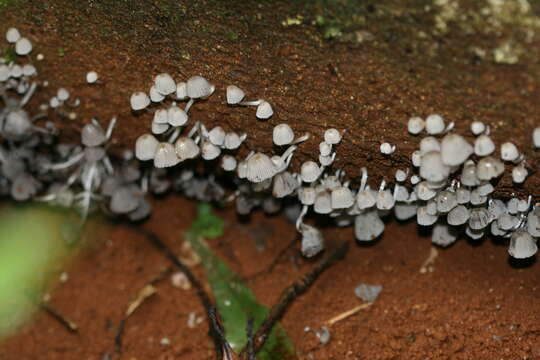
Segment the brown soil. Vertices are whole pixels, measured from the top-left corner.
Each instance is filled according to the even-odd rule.
[[[419,270],[430,251],[429,238],[417,236],[415,226],[391,223],[380,241],[369,247],[352,246],[346,258],[325,272],[309,291],[298,299],[286,314],[282,322],[295,344],[300,359],[540,359],[540,277],[537,266],[519,269],[509,265],[506,248],[487,241],[481,246],[461,241],[450,249],[440,250],[432,271],[422,275]],[[55,287],[50,303],[79,326],[79,334],[72,334],[47,314],[43,313],[0,347],[0,359],[101,359],[104,353],[113,351],[115,331],[127,305],[145,284],[170,264],[141,236],[123,226],[108,226],[103,232],[101,241],[79,257],[66,269],[70,280]],[[203,310],[193,290],[182,290],[173,287],[168,278],[157,284],[157,295],[145,302],[128,321],[125,330],[123,359],[212,359],[213,351],[205,322],[193,329],[187,327],[188,314],[193,311],[203,316]],[[234,212],[230,210],[221,214],[226,220],[225,236],[210,243],[238,273],[248,280],[257,297],[264,305],[271,306],[277,301],[280,291],[312,267],[312,263],[301,258],[296,249],[272,272],[252,279],[252,275],[265,269],[294,234],[293,226],[280,218],[268,218],[258,212],[247,225],[239,222]],[[194,218],[194,205],[188,201],[171,196],[161,202],[146,227],[158,233],[178,254],[182,253],[182,233]],[[332,341],[321,347],[313,334],[304,332],[304,326],[318,327],[333,317],[362,303],[354,296],[354,287],[360,283],[384,285],[383,292],[371,307],[331,327]],[[328,230],[326,234],[330,248],[342,241],[353,241],[351,231]],[[255,243],[263,241],[266,250],[258,251]],[[159,344],[164,336],[172,342],[168,346]],[[195,267],[197,276],[203,277],[200,267]]]
[[[455,123],[460,134],[470,134],[469,125],[472,120],[480,120],[491,126],[492,136],[498,144],[512,139],[525,154],[531,172],[536,171],[540,162],[540,152],[532,150],[531,129],[539,125],[540,71],[540,49],[538,37],[530,36],[534,30],[515,25],[497,28],[486,34],[481,30],[489,26],[466,20],[448,26],[452,30],[440,36],[434,25],[434,7],[427,6],[425,1],[406,2],[394,0],[354,5],[341,11],[352,11],[351,17],[364,19],[358,27],[373,40],[357,43],[325,42],[319,30],[310,24],[318,13],[328,12],[346,1],[290,2],[276,1],[247,5],[243,2],[146,0],[85,2],[62,0],[18,0],[22,4],[1,10],[0,33],[10,26],[16,26],[32,39],[46,60],[39,63],[41,78],[51,80],[51,87],[38,96],[43,101],[53,96],[57,88],[64,85],[83,100],[77,122],[59,121],[59,125],[72,136],[78,136],[76,131],[94,115],[106,120],[116,115],[120,119],[114,142],[120,147],[132,147],[136,138],[150,128],[150,114],[133,115],[130,111],[128,100],[132,91],[148,89],[153,76],[161,72],[168,72],[181,79],[196,74],[205,76],[217,85],[218,90],[210,100],[196,105],[191,116],[210,126],[219,122],[226,130],[247,131],[249,136],[244,152],[249,149],[271,151],[273,147],[268,135],[274,125],[283,122],[289,123],[298,134],[308,131],[315,136],[297,151],[296,162],[318,156],[318,145],[326,128],[332,126],[348,131],[339,149],[337,164],[355,178],[360,167],[368,164],[372,183],[379,183],[382,176],[391,177],[395,169],[409,167],[411,154],[420,139],[407,135],[406,122],[413,115],[425,116],[436,111]],[[262,97],[271,102],[276,114],[267,122],[256,121],[252,109],[224,106],[224,87],[235,84],[246,90],[249,98]],[[492,49],[510,38],[526,49],[517,65],[495,64],[490,58],[476,55],[470,48]],[[507,196],[514,193],[539,197],[540,176],[530,176],[522,187],[512,186],[510,170],[500,180],[499,193]],[[100,87],[84,84],[84,74],[95,69],[105,82]],[[379,154],[378,145],[386,141],[397,145],[397,151],[390,157]],[[288,19],[295,19],[304,15],[304,24],[284,26]],[[540,5],[532,9],[540,14]]]

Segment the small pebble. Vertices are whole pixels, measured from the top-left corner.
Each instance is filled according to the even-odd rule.
[[[366,302],[373,302],[376,300],[383,288],[383,286],[381,285],[375,285],[361,284],[356,287],[355,291],[355,295],[362,300]]]

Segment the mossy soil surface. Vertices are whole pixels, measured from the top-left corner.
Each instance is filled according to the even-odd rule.
[[[180,79],[199,73],[214,82],[219,90],[207,101],[195,105],[192,117],[211,126],[219,123],[228,130],[250,133],[245,150],[273,151],[269,133],[274,125],[287,121],[297,133],[310,132],[314,137],[299,148],[294,166],[301,160],[316,157],[324,129],[331,126],[347,130],[335,163],[355,178],[361,166],[368,166],[373,184],[410,165],[410,155],[420,140],[407,134],[406,125],[409,116],[442,113],[465,136],[472,119],[490,124],[492,136],[498,144],[512,139],[525,154],[531,171],[538,168],[539,154],[531,148],[531,130],[539,124],[540,47],[533,28],[505,23],[490,30],[479,19],[476,28],[462,25],[476,9],[461,7],[457,14],[429,1],[337,2],[333,1],[311,2],[149,1],[21,1],[0,9],[0,33],[15,25],[35,43],[35,54],[43,53],[46,59],[36,63],[41,78],[51,84],[37,93],[33,105],[48,101],[61,85],[81,99],[77,120],[55,119],[64,133],[76,141],[80,127],[94,116],[106,121],[116,115],[119,123],[113,138],[113,149],[132,147],[135,139],[150,128],[150,114],[133,115],[129,108],[129,96],[135,90],[147,90],[155,73],[168,72]],[[506,359],[540,358],[539,265],[517,269],[509,264],[505,247],[486,241],[480,247],[462,240],[448,250],[440,250],[432,271],[422,275],[419,271],[430,250],[429,239],[418,235],[415,226],[390,224],[382,239],[369,248],[353,246],[347,258],[324,274],[310,291],[299,299],[282,320],[303,359],[423,359],[427,358]],[[72,334],[45,313],[0,347],[0,359],[100,359],[114,349],[114,333],[126,306],[146,281],[157,275],[168,262],[128,228],[110,226],[96,244],[68,268],[69,280],[53,289],[51,303],[79,325],[79,334]],[[173,288],[168,279],[158,283],[158,294],[147,302],[127,322],[122,359],[211,359],[212,349],[205,322],[192,329],[187,326],[188,313],[204,314],[193,291]],[[239,222],[232,210],[222,214],[227,222],[225,237],[211,243],[214,249],[245,278],[265,269],[294,236],[293,226],[280,219],[254,215],[250,223]],[[161,236],[181,254],[181,232],[189,227],[194,217],[194,204],[172,197],[155,202],[155,211],[147,226]],[[259,300],[270,307],[276,300],[280,290],[313,266],[293,251],[273,272],[248,280]],[[359,304],[352,290],[360,282],[384,285],[383,293],[372,307],[331,327],[332,341],[323,347],[303,328],[323,325],[326,320]],[[224,107],[224,87],[229,84],[237,84],[251,96],[265,98],[273,104],[276,114],[267,122],[256,121],[252,109]],[[499,194],[539,194],[540,178],[534,172],[522,188],[513,187],[507,171],[499,185]],[[523,49],[516,64],[495,63],[491,52],[510,40]],[[326,230],[330,248],[344,240],[353,242],[352,230]],[[386,140],[398,146],[390,158],[379,154],[378,145]],[[98,71],[103,83],[89,86],[83,80],[88,70]],[[171,345],[160,345],[162,337],[170,338]],[[538,10],[534,5],[530,11],[533,17]]]

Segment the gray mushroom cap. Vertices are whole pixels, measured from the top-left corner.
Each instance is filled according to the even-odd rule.
[[[117,214],[125,214],[130,212],[136,209],[139,204],[136,195],[130,187],[120,187],[112,196],[110,205],[111,211]]]
[[[102,145],[106,141],[106,137],[102,129],[98,126],[92,123],[89,123],[84,126],[81,132],[81,140],[84,145],[90,147],[94,147]]]

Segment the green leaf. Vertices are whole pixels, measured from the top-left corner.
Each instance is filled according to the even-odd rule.
[[[186,239],[201,258],[210,285],[217,302],[217,308],[222,318],[227,340],[237,353],[247,345],[246,326],[250,318],[254,320],[254,329],[258,328],[270,310],[260,304],[248,286],[218,257],[212,251],[204,241],[203,234],[209,234],[215,237],[221,235],[223,231],[223,221],[211,213],[211,207],[206,204],[201,204],[198,211],[199,217],[194,223],[191,230],[185,233]],[[257,358],[261,360],[282,359],[289,359],[294,358],[294,348],[284,329],[277,325],[271,333],[264,346],[259,353]]]

